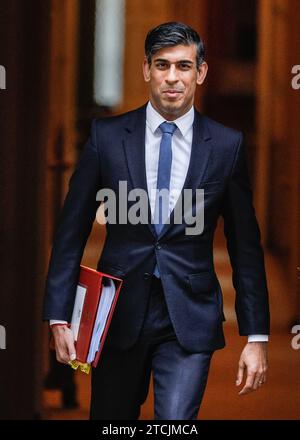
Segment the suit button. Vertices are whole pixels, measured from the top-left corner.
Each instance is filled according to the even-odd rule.
[[[160,250],[162,247],[162,245],[158,242],[155,244],[155,248],[158,250]]]
[[[144,278],[145,280],[149,280],[151,278],[151,274],[149,273],[144,273]]]

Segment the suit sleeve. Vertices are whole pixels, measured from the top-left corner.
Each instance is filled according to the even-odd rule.
[[[54,239],[46,282],[43,317],[44,320],[54,319],[70,321],[72,312],[80,265],[85,245],[91,230],[99,204],[96,200],[97,191],[101,188],[101,181],[100,164],[98,148],[96,136],[96,121],[92,122],[91,134],[85,146],[80,159],[69,182],[69,188],[59,219]]]
[[[252,201],[252,195],[242,134],[240,134],[237,144],[236,153],[230,177],[227,184],[223,201],[222,213],[224,220],[224,231],[227,242],[227,247],[233,271],[232,280],[236,292],[235,307],[240,335],[263,334],[269,334],[270,330],[269,303],[263,251],[260,240],[261,236]]]

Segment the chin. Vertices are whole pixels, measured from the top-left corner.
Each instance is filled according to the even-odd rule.
[[[171,106],[166,106],[164,109],[165,112],[171,115],[176,115],[174,116],[181,114],[183,110],[181,107],[182,106],[169,105]]]
[[[182,106],[182,102],[178,101],[161,100],[161,101],[156,103],[157,108],[161,114],[168,115],[174,117],[180,116],[183,111],[184,111],[184,107]]]
[[[176,101],[163,101],[161,107],[162,108],[169,111],[178,111],[182,106],[180,102]]]

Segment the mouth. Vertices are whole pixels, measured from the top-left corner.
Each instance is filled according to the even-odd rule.
[[[175,97],[177,97],[183,93],[183,91],[175,89],[168,89],[164,91],[163,90],[163,95],[174,98]]]

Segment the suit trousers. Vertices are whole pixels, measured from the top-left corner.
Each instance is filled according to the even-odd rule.
[[[97,420],[137,420],[140,415],[140,408],[147,398],[152,371],[153,377],[154,401],[154,416],[156,420],[192,420],[197,418],[198,413],[206,385],[210,363],[213,352],[207,351],[196,353],[189,353],[179,345],[170,319],[160,279],[152,276],[149,301],[143,326],[137,342],[129,350],[118,350],[108,346],[104,347],[97,367],[92,372],[92,390],[91,395],[90,418]]]

